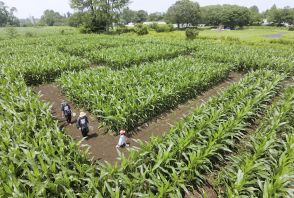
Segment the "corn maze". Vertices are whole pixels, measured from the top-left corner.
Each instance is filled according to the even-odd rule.
[[[192,194],[205,197],[294,197],[294,85],[293,81],[294,63],[294,50],[290,47],[273,44],[267,46],[220,42],[212,40],[178,41],[131,36],[87,35],[77,35],[7,40],[1,41],[0,58],[0,124],[1,128],[0,145],[0,197],[184,197]],[[81,139],[76,140],[61,127],[50,101],[41,100],[41,94],[33,91],[35,86],[55,84],[65,97],[78,108],[86,110],[107,130],[104,135],[116,142],[116,137],[109,134],[117,134],[120,129],[126,129],[131,137],[133,131],[166,114],[177,112],[177,107],[197,98],[202,94],[227,80],[232,72],[242,73],[242,79],[213,95],[206,101],[188,111],[183,118],[178,120],[158,136],[148,137],[149,141],[138,140],[127,149],[116,151],[111,144],[95,147],[97,153],[99,149],[112,150],[117,153],[112,162],[91,159],[88,149],[81,149]],[[98,140],[104,136],[99,134]]]

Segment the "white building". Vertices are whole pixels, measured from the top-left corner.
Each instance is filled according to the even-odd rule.
[[[272,23],[273,22],[268,22],[268,20],[267,19],[263,19],[263,21],[262,25],[266,26],[267,25],[271,25]]]
[[[129,23],[125,26],[130,27],[134,27],[135,25],[135,24],[131,22],[132,23]]]
[[[157,24],[160,25],[166,25],[167,23],[163,21],[159,21],[157,22],[145,22],[142,24],[147,25]]]

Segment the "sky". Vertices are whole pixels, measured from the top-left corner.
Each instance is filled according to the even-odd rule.
[[[38,18],[42,15],[43,11],[47,9],[52,9],[61,13],[62,15],[68,12],[73,12],[69,5],[69,0],[0,0],[4,2],[7,6],[12,7],[16,7],[18,11],[15,15],[20,18],[27,18],[31,16]],[[196,0],[202,6],[208,5],[223,4],[235,4],[250,7],[248,6],[257,5],[262,12],[269,8],[275,3],[278,7],[282,7],[289,6],[294,7],[294,0],[257,0],[259,1],[253,0]],[[148,11],[149,13],[154,12],[163,12],[167,10],[170,6],[176,2],[176,0],[130,0],[133,2],[129,6],[131,9],[138,10],[142,9]]]

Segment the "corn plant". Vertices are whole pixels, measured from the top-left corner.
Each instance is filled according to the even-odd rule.
[[[149,119],[162,113],[195,96],[219,82],[227,77],[232,67],[230,65],[216,64],[209,62],[197,62],[193,59],[182,57],[169,61],[160,61],[153,64],[149,64],[120,71],[115,71],[105,68],[101,68],[62,76],[59,83],[65,92],[73,102],[84,107],[96,115],[115,131],[120,128],[131,129],[145,122]]]
[[[278,197],[289,197],[289,198],[294,196],[293,182],[294,180],[294,170],[293,166],[294,162],[294,132],[293,134],[294,129],[292,127],[292,131],[293,132],[288,135],[286,135],[285,142],[283,142],[283,150],[284,150],[278,159],[277,159],[273,165],[270,177],[264,182],[263,186],[260,186],[262,190],[263,198]]]
[[[196,109],[194,113],[186,118],[185,118],[183,122],[179,122],[174,128],[172,128],[168,135],[161,138],[155,138],[151,140],[148,144],[141,144],[141,150],[150,151],[156,147],[158,143],[162,143],[168,141],[177,141],[178,137],[173,137],[184,132],[182,131],[187,131],[192,128],[197,127],[197,130],[203,130],[207,127],[214,121],[221,120],[224,113],[228,114],[228,111],[236,106],[236,103],[241,100],[248,100],[248,99],[257,87],[265,86],[265,79],[270,79],[273,74],[272,72],[259,71],[252,74],[243,79],[240,83],[232,85],[226,92],[221,95],[221,97],[216,97],[209,101],[207,105],[205,105],[200,108]],[[263,79],[259,78],[263,75]],[[147,158],[146,154],[143,158]],[[277,77],[278,81],[281,80]]]
[[[171,58],[178,57],[176,56],[188,54],[193,50],[187,47],[186,47],[161,43],[153,44],[155,43],[146,43],[142,44],[124,46],[112,48],[108,48],[97,50],[89,51],[84,55],[92,62],[98,64],[105,64],[110,66],[115,69],[121,69],[125,67],[134,65],[139,64],[143,62],[147,62],[157,60],[164,58],[166,59]]]
[[[276,70],[280,72],[289,72],[293,73],[294,60],[293,57],[293,49],[283,49],[275,48],[267,46],[254,46],[234,44],[222,43],[210,43],[206,41],[198,41],[197,46],[195,51],[195,55],[198,59],[202,58],[219,62],[228,63],[234,63],[236,67],[240,70],[246,71],[254,69],[269,69]]]
[[[77,143],[60,131],[49,110],[49,106],[41,102],[38,97],[26,86],[23,80],[18,74],[11,70],[3,70],[3,67],[0,72],[0,85],[1,91],[0,104],[0,124],[1,128],[0,147],[0,197],[57,197],[64,196],[73,197],[87,191],[84,197],[88,197],[89,193],[93,195],[99,195],[98,184],[94,183],[92,184],[90,178],[96,177],[100,174],[100,170],[98,166],[93,166],[93,163],[88,160],[88,155],[84,151],[80,151]]]
[[[227,92],[231,94],[229,101],[233,99],[234,103],[227,106],[223,110],[221,102],[225,98],[226,94],[224,96],[211,101],[212,106],[206,105],[201,108],[200,115],[194,114],[189,117],[196,119],[202,116],[202,112],[208,109],[220,109],[220,116],[210,123],[210,114],[204,114],[204,120],[200,118],[198,124],[196,121],[196,129],[193,123],[190,129],[187,125],[184,130],[184,121],[178,125],[179,129],[175,128],[168,134],[161,139],[156,138],[142,146],[142,150],[136,151],[131,151],[128,158],[121,156],[124,173],[128,175],[132,183],[126,183],[119,184],[123,194],[127,196],[141,195],[142,196],[152,195],[161,197],[175,195],[179,196],[188,189],[192,181],[201,184],[202,181],[201,176],[203,172],[211,171],[212,165],[214,159],[222,160],[220,153],[225,151],[228,152],[233,144],[232,138],[240,138],[249,125],[245,122],[251,122],[252,118],[258,116],[260,111],[266,107],[264,104],[268,103],[277,93],[282,77],[271,72],[258,72],[248,76],[244,82],[240,87],[236,86]],[[246,97],[241,98],[234,95],[238,89],[241,97],[243,90],[239,88],[243,86],[252,90],[247,92]],[[255,80],[259,76],[264,76],[262,79]],[[250,82],[253,84],[254,88],[250,88]],[[227,104],[228,100],[223,103]]]
[[[226,189],[225,194],[229,197],[252,196],[256,196],[260,197],[264,192],[264,196],[273,195],[271,192],[273,190],[270,181],[279,181],[277,180],[271,180],[272,177],[271,173],[277,173],[273,167],[280,167],[277,160],[283,145],[278,137],[278,133],[293,132],[293,127],[287,123],[290,123],[294,116],[293,105],[294,99],[293,88],[289,88],[286,92],[281,101],[280,101],[272,107],[256,132],[256,135],[251,138],[251,140],[247,146],[250,152],[242,153],[238,156],[231,158],[232,163],[223,171],[219,174],[220,182],[226,184]],[[282,160],[288,160],[281,156],[279,162],[285,162]],[[291,170],[286,165],[285,170]],[[264,184],[264,189],[262,194],[262,187]]]
[[[88,152],[79,150],[79,145],[59,129],[49,110],[49,106],[43,103],[26,85],[30,85],[52,81],[65,72],[75,71],[68,74],[63,74],[59,82],[61,86],[72,101],[89,110],[114,130],[121,128],[131,129],[197,95],[225,79],[231,70],[273,69],[280,72],[293,73],[293,50],[289,48],[280,48],[272,46],[253,46],[201,41],[190,42],[129,36],[89,35],[73,35],[71,36],[51,36],[0,42],[0,126],[1,130],[0,143],[0,197],[182,197],[184,193],[203,184],[205,174],[214,170],[215,161],[225,161],[225,155],[235,149],[236,141],[240,140],[250,127],[263,113],[281,88],[281,82],[285,77],[272,71],[258,71],[250,73],[239,83],[233,85],[226,91],[195,110],[192,114],[181,121],[162,137],[153,138],[149,143],[141,143],[141,149],[130,149],[128,157],[120,153],[120,165],[94,163],[88,160]],[[278,102],[273,104],[256,133],[248,144],[248,151],[239,156],[232,158],[229,169],[224,169],[223,176],[219,179],[224,183],[225,197],[293,197],[293,106],[293,88],[288,90]],[[195,58],[181,57],[168,61],[159,61],[135,66],[140,63],[187,54],[194,52]],[[91,63],[107,64],[110,68],[91,69],[84,72],[77,72],[88,67]],[[128,69],[122,68],[134,66]]]
[[[91,64],[84,59],[83,59],[58,52],[55,48],[50,47],[44,48],[41,46],[24,46],[20,47],[14,51],[10,51],[6,52],[6,56],[0,57],[0,64],[18,71],[24,76],[26,83],[30,85],[53,81],[63,72],[70,71],[77,71],[87,67]]]
[[[84,56],[87,52],[94,51],[98,52],[100,50],[104,48],[119,47],[125,46],[129,46],[134,44],[138,42],[132,42],[131,38],[112,37],[106,36],[100,36],[92,35],[84,38],[80,38],[80,36],[72,38],[73,39],[69,41],[71,42],[64,43],[64,42],[58,45],[56,48],[62,52],[69,53],[70,55],[79,56]]]

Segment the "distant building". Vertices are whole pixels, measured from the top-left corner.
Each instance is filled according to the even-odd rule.
[[[286,27],[290,27],[291,25],[288,23],[283,22],[282,25]]]
[[[196,27],[191,24],[179,24],[179,28],[185,28],[192,27]],[[173,25],[176,29],[178,26],[178,24],[173,24]]]
[[[271,25],[274,23],[272,22],[268,22],[268,20],[266,19],[264,19],[262,25],[267,26],[267,25]],[[292,26],[288,23],[284,22],[280,24],[284,26],[286,27],[288,27]]]
[[[162,25],[166,25],[167,23],[163,21],[153,21],[155,22],[150,21],[148,22],[143,22],[143,25],[148,25],[146,26],[154,24]],[[129,23],[125,26],[130,27],[134,27],[135,25],[135,23],[131,23],[133,22]]]
[[[125,26],[130,27],[134,27],[135,25],[135,24],[131,22],[132,23],[129,23]]]
[[[265,26],[273,24],[272,22],[268,22],[268,20],[267,19],[263,19],[263,21],[261,25],[264,25]]]
[[[151,22],[145,22],[142,24],[147,25],[157,24],[160,25],[166,25],[167,23],[163,21],[153,21],[155,22],[149,21]]]
[[[143,25],[147,25],[148,26],[153,24],[164,25],[168,24],[164,21],[146,21],[148,22],[143,22]],[[180,24],[179,27],[181,28],[194,27],[192,24]],[[133,22],[129,23],[125,26],[130,27],[134,27],[135,25],[135,23],[131,23]],[[207,25],[205,24],[199,24],[198,27],[204,27]],[[173,27],[176,28],[179,26],[176,24],[173,24]]]

